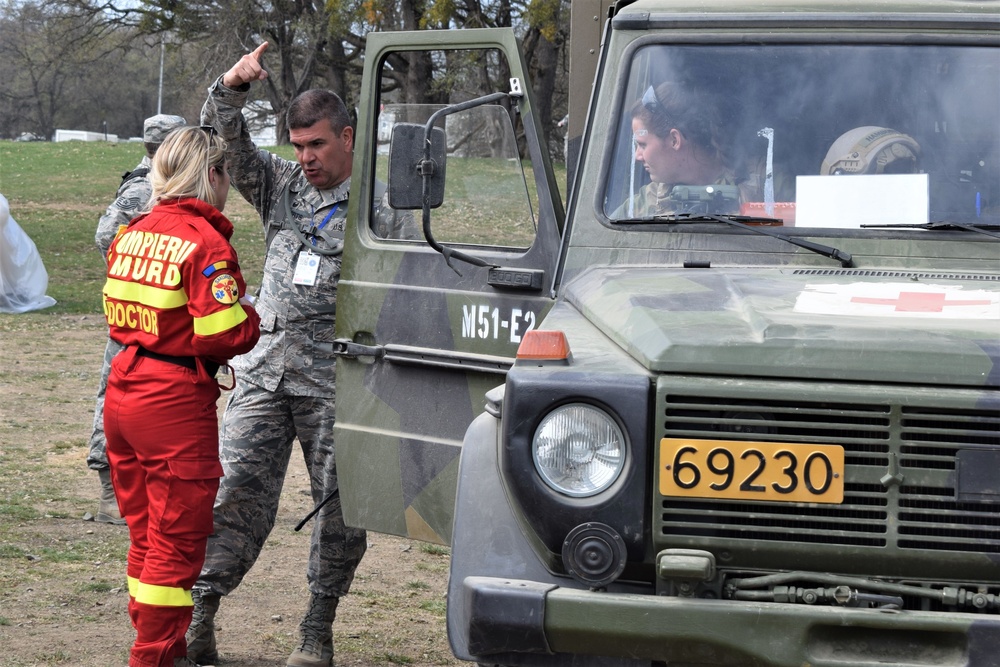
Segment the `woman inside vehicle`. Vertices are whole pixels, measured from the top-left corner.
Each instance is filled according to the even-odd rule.
[[[673,189],[677,186],[699,186],[718,185],[733,186],[739,198],[732,203],[737,209],[740,203],[763,200],[764,169],[740,170],[734,164],[731,143],[725,139],[726,129],[721,112],[723,105],[703,93],[670,83],[664,83],[655,87],[650,86],[632,109],[631,119],[636,161],[642,164],[652,181],[643,187],[611,217],[640,217],[681,211],[683,198]]]

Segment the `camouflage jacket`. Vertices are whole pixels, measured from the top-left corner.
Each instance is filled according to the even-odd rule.
[[[627,201],[610,217],[619,219],[629,217],[641,218],[661,214],[667,214],[677,212],[677,205],[669,198],[674,185],[656,182],[650,182],[642,187],[632,198],[631,202]],[[763,187],[758,178],[738,178],[727,171],[712,184],[717,185],[736,185],[739,189],[739,203],[763,200]]]
[[[108,250],[120,226],[127,226],[131,220],[142,212],[151,197],[152,191],[148,176],[142,175],[128,180],[120,185],[115,200],[109,205],[99,221],[95,235],[95,241],[103,259],[107,261]],[[132,171],[143,169],[148,173],[152,163],[148,156],[144,156],[140,162]]]
[[[333,347],[337,289],[341,266],[341,255],[316,254],[311,258],[319,263],[314,285],[295,284],[293,279],[299,258],[306,246],[321,253],[342,243],[350,179],[331,190],[321,191],[307,181],[298,164],[257,148],[251,140],[242,112],[249,90],[229,89],[219,79],[209,90],[209,96],[202,109],[202,123],[213,126],[228,143],[227,154],[232,183],[260,215],[268,245],[259,295],[255,307],[261,319],[261,339],[252,351],[233,360],[234,368],[241,379],[270,391],[281,389],[290,395],[334,397],[335,365]]]

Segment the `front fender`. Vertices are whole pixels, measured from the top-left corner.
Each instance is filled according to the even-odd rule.
[[[525,610],[514,598],[509,608],[492,608],[491,613],[496,621],[488,629],[492,646],[505,645],[511,653],[490,652],[489,656],[476,656],[470,651],[482,629],[472,627],[474,601],[466,593],[465,580],[470,577],[493,577],[527,580],[564,588],[579,588],[573,580],[553,575],[532,548],[532,542],[524,535],[501,479],[498,457],[501,435],[500,420],[489,413],[483,413],[473,421],[465,435],[459,468],[448,594],[447,621],[449,640],[453,652],[459,659],[491,664],[566,667],[580,664],[581,656],[547,652],[540,648],[540,629],[544,627],[544,619],[524,617]],[[650,665],[646,662],[586,656],[586,664],[598,667]]]

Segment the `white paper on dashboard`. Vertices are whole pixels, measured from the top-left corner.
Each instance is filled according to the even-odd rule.
[[[864,224],[926,224],[929,220],[928,174],[884,174],[870,175],[796,176],[796,227],[857,228]]]

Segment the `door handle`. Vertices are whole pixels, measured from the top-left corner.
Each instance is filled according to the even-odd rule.
[[[379,359],[385,356],[385,350],[384,346],[378,345],[373,346],[356,343],[348,339],[336,339],[333,343],[333,353],[335,356],[355,359],[359,357],[370,357],[374,359]]]

